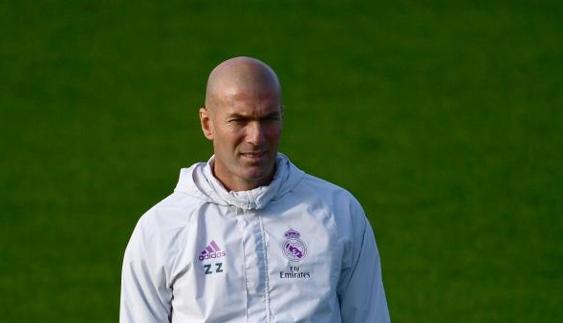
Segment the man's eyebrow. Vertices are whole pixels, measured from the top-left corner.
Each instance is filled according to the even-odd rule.
[[[227,118],[232,119],[230,118],[239,119],[247,119],[251,118],[249,116],[237,113],[232,113],[227,115]]]
[[[234,112],[236,113],[227,114],[227,118],[232,119],[254,119],[254,117],[247,115]],[[268,114],[257,119],[281,118],[281,113],[279,112],[272,112]]]

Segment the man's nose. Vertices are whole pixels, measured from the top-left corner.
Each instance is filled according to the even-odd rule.
[[[247,142],[257,146],[263,144],[265,140],[264,131],[264,130],[260,122],[256,121],[249,123],[247,129]]]

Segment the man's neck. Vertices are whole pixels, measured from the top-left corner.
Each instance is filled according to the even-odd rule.
[[[246,180],[235,176],[222,176],[216,172],[215,168],[215,164],[213,161],[211,164],[211,168],[213,176],[220,182],[227,191],[235,191],[233,192],[248,191],[257,188],[261,186],[266,186],[270,184],[274,177],[276,169],[276,165],[275,164],[269,176],[253,181]]]

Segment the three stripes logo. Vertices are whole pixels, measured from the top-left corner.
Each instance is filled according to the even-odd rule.
[[[226,252],[219,247],[217,243],[213,240],[209,243],[209,244],[200,254],[198,258],[201,261],[209,259],[213,259],[220,258],[226,256]]]

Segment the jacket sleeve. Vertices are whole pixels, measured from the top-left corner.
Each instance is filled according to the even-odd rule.
[[[380,259],[372,229],[363,212],[360,206],[358,206],[363,219],[360,221],[362,230],[355,231],[358,233],[354,238],[355,240],[352,244],[352,264],[342,274],[338,290],[342,320],[343,323],[361,322],[368,323],[388,323],[390,320],[382,279]]]
[[[158,252],[158,242],[154,235],[146,232],[149,230],[144,230],[141,220],[135,229],[126,249],[123,262],[122,271],[121,287],[120,310],[120,323],[161,323],[170,322],[171,316],[171,303],[172,293],[171,289],[167,287],[166,269]]]

